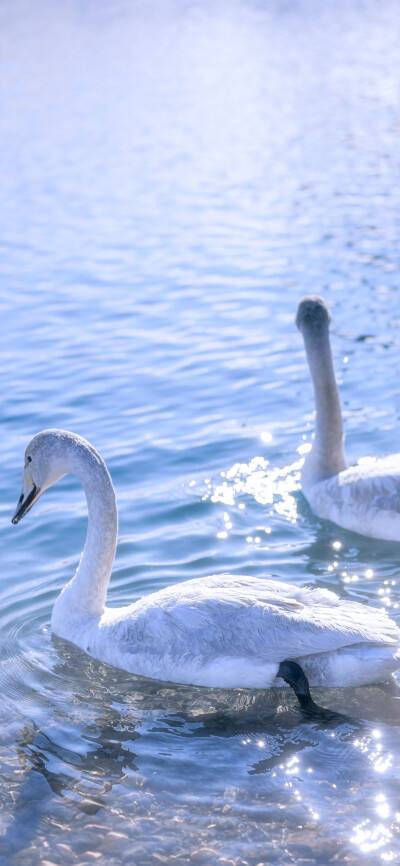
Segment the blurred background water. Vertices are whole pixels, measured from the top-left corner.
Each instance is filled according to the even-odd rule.
[[[300,864],[400,862],[400,675],[392,684],[352,690],[315,690],[318,701],[348,714],[349,719],[329,727],[303,719],[291,693],[205,690],[149,681],[101,665],[49,634],[51,604],[78,564],[86,532],[86,505],[77,481],[70,477],[49,491],[17,530],[9,522],[17,501],[25,446],[35,432],[51,425],[73,430],[91,440],[107,461],[117,492],[121,531],[108,601],[120,605],[176,581],[227,570],[328,587],[367,604],[382,605],[400,622],[399,545],[363,539],[314,518],[298,490],[302,447],[311,439],[314,403],[302,343],[293,323],[297,302],[304,292],[322,292],[333,312],[332,344],[345,416],[348,457],[397,451],[400,425],[399,184],[400,18],[396,1],[197,0],[65,2],[3,0],[0,9],[1,116],[0,157],[1,267],[0,368],[2,431],[0,490],[2,577],[0,588],[0,860],[6,864],[121,864]]]

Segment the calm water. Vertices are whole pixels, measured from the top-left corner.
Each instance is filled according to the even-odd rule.
[[[19,495],[24,447],[34,433],[51,425],[73,430],[91,440],[107,461],[117,490],[121,535],[108,599],[120,605],[173,582],[226,570],[330,587],[346,597],[387,608],[400,621],[399,545],[365,540],[313,518],[298,489],[300,449],[312,436],[313,402],[303,348],[293,322],[297,301],[306,291],[322,292],[333,310],[333,349],[344,409],[349,457],[398,451],[400,422],[399,185],[400,16],[397,2],[242,0],[56,3],[2,0],[1,13],[2,115],[0,193],[2,223],[0,381],[2,400],[0,496],[2,575],[0,590],[0,860],[6,864],[121,864],[303,864],[400,862],[400,674],[390,686],[316,692],[316,699],[349,715],[330,728],[303,719],[287,689],[264,693],[195,689],[136,678],[99,664],[49,633],[51,605],[77,565],[86,533],[86,506],[77,481],[69,477],[49,491],[17,529],[9,523]]]

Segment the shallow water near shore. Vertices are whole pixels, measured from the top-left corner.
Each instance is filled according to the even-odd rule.
[[[5,2],[1,9],[2,131],[0,151],[0,211],[2,216],[0,381],[2,394],[0,519],[0,862],[16,866],[87,864],[98,861],[113,864],[304,864],[400,862],[400,674],[387,684],[355,689],[315,689],[314,699],[344,715],[328,725],[303,717],[291,691],[209,690],[133,677],[95,661],[50,633],[50,614],[56,596],[76,569],[86,536],[86,504],[77,480],[69,476],[47,492],[17,528],[10,522],[19,495],[24,450],[31,436],[48,426],[70,429],[88,438],[105,458],[115,485],[120,516],[119,541],[108,603],[121,606],[176,581],[227,571],[330,588],[347,598],[382,607],[400,623],[400,545],[362,538],[313,517],[300,492],[301,457],[313,431],[313,397],[302,342],[293,322],[298,302],[305,292],[322,293],[333,312],[332,347],[344,412],[349,460],[399,451],[400,410],[399,197],[398,101],[400,24],[396,3],[239,2],[87,3]]]

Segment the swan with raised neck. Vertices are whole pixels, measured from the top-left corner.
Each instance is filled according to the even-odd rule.
[[[344,449],[344,439],[342,415],[339,394],[335,378],[329,335],[330,313],[325,301],[320,296],[306,296],[299,303],[296,318],[296,323],[303,336],[310,371],[314,389],[315,407],[315,432],[311,450],[305,457],[301,475],[302,490],[316,516],[331,520],[340,526],[370,537],[400,541],[400,453],[383,458],[372,458],[361,465],[347,467]]]
[[[22,492],[12,522],[17,524],[45,490],[69,472],[77,475],[83,485],[88,505],[88,530],[83,554],[77,571],[55,602],[51,620],[53,631],[59,636],[70,641],[97,659],[133,673],[163,680],[205,686],[263,688],[280,685],[278,677],[284,677],[297,690],[294,662],[300,665],[311,685],[357,685],[384,680],[399,667],[400,630],[383,610],[343,600],[327,590],[303,588],[277,581],[226,574],[185,581],[146,596],[125,607],[109,608],[104,605],[117,541],[117,508],[111,478],[103,460],[90,443],[75,434],[58,430],[46,430],[36,435],[26,449]]]

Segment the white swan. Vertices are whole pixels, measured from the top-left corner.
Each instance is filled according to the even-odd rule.
[[[302,299],[298,307],[296,323],[303,336],[314,388],[316,411],[316,427],[311,451],[306,455],[301,476],[302,490],[316,516],[330,520],[342,527],[370,537],[400,541],[400,453],[382,458],[371,458],[365,464],[346,468],[342,417],[339,396],[334,374],[329,336],[330,313],[323,299],[317,296],[310,296]]]
[[[47,430],[35,435],[26,450],[22,494],[11,522],[17,523],[44,491],[67,473],[74,473],[83,484],[88,506],[88,528],[85,546],[77,572],[56,600],[52,615],[52,628],[57,635],[72,642],[95,658],[134,673],[159,679],[202,686],[263,688],[279,684],[275,677],[282,676],[292,685],[287,665],[279,671],[281,662],[288,659],[298,661],[314,685],[350,686],[384,680],[400,666],[400,630],[384,611],[341,599],[326,590],[302,588],[268,579],[223,575],[190,580],[148,595],[127,607],[105,608],[107,589],[114,559],[117,535],[117,509],[112,481],[102,458],[88,442],[75,434],[59,430]]]

